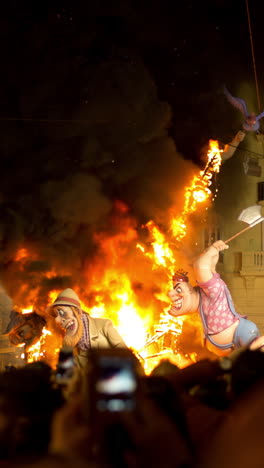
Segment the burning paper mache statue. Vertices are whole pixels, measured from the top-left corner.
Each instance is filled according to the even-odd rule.
[[[259,132],[260,126],[260,122],[259,122],[264,116],[264,111],[260,113],[257,115],[254,113],[249,113],[247,107],[246,102],[241,98],[232,96],[225,86],[224,88],[224,93],[228,101],[243,114],[244,120],[243,124],[242,124],[244,131],[249,132]]]
[[[126,348],[127,346],[109,319],[92,318],[88,313],[84,312],[81,308],[81,304],[78,296],[72,289],[68,288],[59,294],[54,303],[47,308],[45,314],[49,328],[50,321],[54,320],[57,326],[59,326],[64,335],[63,344],[64,345],[73,347],[76,352],[76,361],[82,368],[86,363],[87,355],[90,348],[113,348],[117,347]]]
[[[62,343],[62,338],[57,328],[53,325],[48,331],[46,327],[47,325],[45,318],[34,311],[28,313],[24,313],[12,310],[10,314],[10,320],[4,334],[8,337],[11,344],[18,347],[24,347],[23,353],[25,362],[31,362],[41,360],[45,362],[53,368],[56,367],[58,351]]]
[[[24,314],[13,309],[10,314],[10,319],[4,334],[8,336],[10,343],[16,346],[20,346],[25,345],[25,351],[27,352],[30,347],[38,341],[41,335],[44,326],[46,322],[44,318],[39,316],[35,311],[30,313]]]
[[[251,349],[255,349],[264,345],[264,338],[260,337],[260,333],[255,323],[238,314],[235,310],[231,295],[225,283],[216,272],[215,268],[219,258],[219,252],[229,248],[222,240],[218,240],[201,253],[193,264],[195,277],[198,286],[194,287],[189,284],[189,280],[187,274],[182,271],[178,271],[173,277],[173,288],[167,293],[173,303],[169,312],[173,316],[179,316],[196,312],[200,314],[204,332],[205,346],[211,351],[220,356],[228,354],[234,349],[247,346]]]

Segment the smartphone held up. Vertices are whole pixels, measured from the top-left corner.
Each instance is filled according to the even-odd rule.
[[[75,370],[76,366],[74,358],[73,350],[71,347],[67,347],[65,346],[60,350],[59,355],[57,366],[55,372],[55,380],[58,385],[67,385],[72,378]]]
[[[129,412],[134,410],[136,406],[137,395],[139,384],[140,366],[137,359],[130,350],[119,348],[114,349],[107,349],[91,351],[89,361],[88,386],[90,397],[90,407],[93,413],[110,413]]]

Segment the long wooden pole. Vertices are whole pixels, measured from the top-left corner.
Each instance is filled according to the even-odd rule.
[[[232,236],[223,242],[227,243],[229,242],[241,234],[245,232],[261,222],[264,221],[264,218],[262,217],[258,219],[257,220],[250,224],[246,227]]]

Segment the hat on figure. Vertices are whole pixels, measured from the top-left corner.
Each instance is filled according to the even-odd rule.
[[[58,305],[71,306],[78,307],[76,308],[81,309],[81,304],[78,295],[71,288],[67,288],[59,294],[54,302],[50,307],[53,307]]]

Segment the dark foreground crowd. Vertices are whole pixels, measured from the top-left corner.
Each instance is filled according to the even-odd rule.
[[[43,362],[28,364],[21,368],[7,368],[0,376],[0,466],[5,468],[26,467],[52,468],[113,467],[135,468],[139,467],[176,468],[198,467],[253,468],[263,466],[264,426],[264,352],[243,349],[228,356],[214,361],[202,360],[181,370],[167,361],[162,361],[149,376],[144,375],[141,364],[129,350],[118,351],[118,361],[111,351],[112,365],[108,366],[107,351],[99,351],[101,362],[94,351],[86,370],[66,365],[64,374],[59,369],[53,370]],[[122,367],[117,379],[115,374],[118,366]]]

